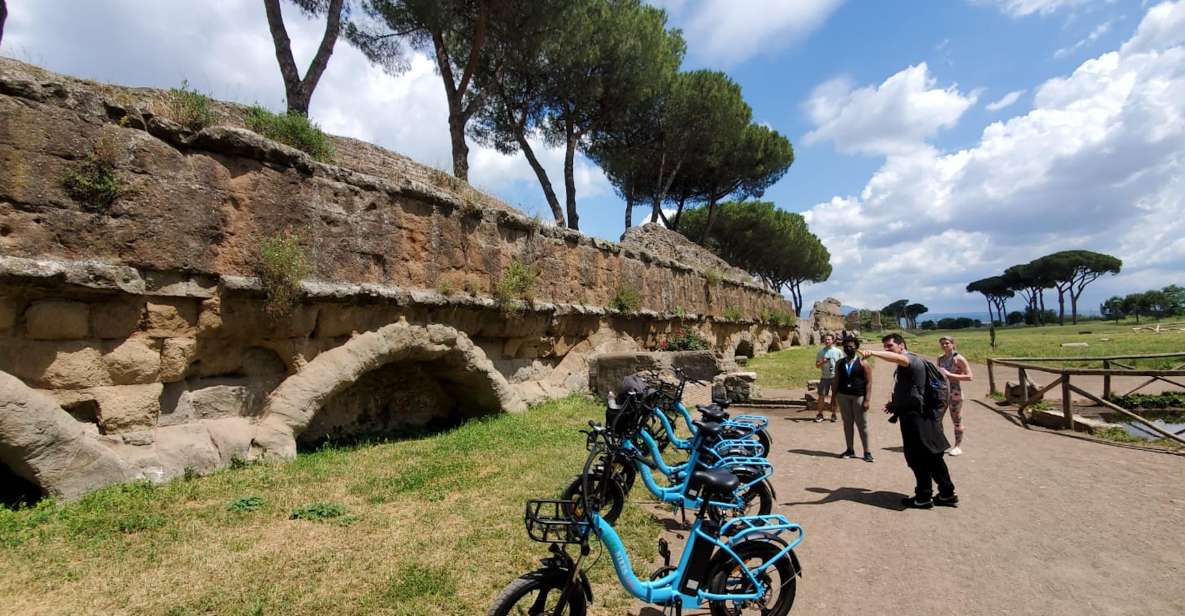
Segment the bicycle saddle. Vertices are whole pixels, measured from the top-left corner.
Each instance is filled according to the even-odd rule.
[[[710,421],[702,422],[697,422],[694,422],[697,428],[697,434],[707,441],[711,441],[717,437],[721,431],[721,426],[719,423]]]
[[[697,405],[696,408],[707,421],[719,422],[728,418],[728,414],[720,407],[714,404],[707,405]]]
[[[740,486],[740,481],[737,476],[728,470],[722,469],[696,470],[693,476],[695,482],[702,486],[704,492],[708,494],[725,495],[731,494]]]

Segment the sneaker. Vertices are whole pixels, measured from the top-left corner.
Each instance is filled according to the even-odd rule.
[[[844,452],[843,452],[840,457],[844,459],[853,459],[855,458],[855,454],[853,450],[848,450]]]
[[[947,451],[947,455],[952,456],[957,456],[962,455],[963,452],[959,446],[955,446]]]
[[[832,416],[831,414],[830,422],[834,423],[837,422],[837,416],[833,414]]]
[[[907,497],[901,500],[902,505],[907,509],[932,509],[935,503],[931,500],[919,501],[914,497]]]
[[[959,500],[957,495],[953,494],[948,497],[945,497],[941,495],[936,496],[933,500],[933,504],[938,506],[953,507],[957,507]]]
[[[814,421],[815,423],[819,423],[824,421],[824,417],[821,413],[815,417]]]
[[[865,452],[863,456],[863,460],[866,462],[870,463],[874,462],[874,459],[871,453],[867,452]]]

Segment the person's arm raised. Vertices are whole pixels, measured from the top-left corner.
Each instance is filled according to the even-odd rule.
[[[900,366],[909,366],[909,358],[907,355],[888,351],[872,351],[862,350],[860,352],[862,357],[866,359],[869,357],[877,357],[896,364]]]

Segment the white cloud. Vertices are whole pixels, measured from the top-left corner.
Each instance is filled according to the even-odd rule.
[[[971,0],[975,3],[993,5],[1006,14],[1013,17],[1024,17],[1035,13],[1043,15],[1049,15],[1063,8],[1075,8],[1089,3],[1092,0]]]
[[[841,296],[849,305],[881,306],[901,296],[974,308],[978,299],[963,292],[965,283],[1059,249],[1082,248],[1113,254],[1124,260],[1124,273],[1088,288],[1087,307],[1092,308],[1103,296],[1169,284],[1185,269],[1185,44],[1172,28],[1185,16],[1185,0],[1151,9],[1130,41],[1120,49],[1082,63],[1072,74],[1046,81],[1036,91],[1031,112],[986,126],[977,145],[951,153],[925,148],[890,154],[858,196],[837,197],[813,207],[804,215],[837,259],[833,280],[810,292]]]
[[[965,111],[976,102],[976,93],[961,94],[954,85],[940,89],[930,74],[926,62],[907,68],[888,78],[881,85],[856,88],[845,78],[836,78],[822,84],[815,89],[804,105],[807,114],[816,127],[803,138],[807,144],[831,140],[840,151],[885,154],[912,151],[924,146],[924,141],[943,128],[954,126]]]
[[[1054,56],[1055,59],[1063,57],[1093,43],[1099,38],[1110,30],[1113,22],[1109,19],[1098,26],[1086,37],[1073,45],[1065,48],[1061,48],[1055,51]]]
[[[730,2],[687,2],[683,0],[659,0],[651,3],[666,8],[675,24],[682,28],[692,57],[702,64],[717,67],[734,66],[762,53],[771,53],[799,43],[820,27],[844,0],[796,0],[792,3],[781,0],[734,0]]]
[[[1009,92],[998,100],[990,103],[985,106],[986,110],[994,112],[1003,109],[1012,105],[1018,101],[1019,99],[1027,90],[1022,89]]]

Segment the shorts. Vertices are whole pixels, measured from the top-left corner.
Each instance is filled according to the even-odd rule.
[[[827,396],[831,392],[834,380],[833,378],[823,378],[819,380],[818,389],[818,393],[820,398]]]

